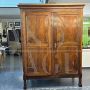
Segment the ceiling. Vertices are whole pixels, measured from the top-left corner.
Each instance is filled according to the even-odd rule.
[[[50,2],[54,2],[65,3],[90,3],[90,0],[47,0]]]

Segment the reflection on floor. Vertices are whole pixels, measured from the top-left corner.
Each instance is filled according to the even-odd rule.
[[[5,61],[4,59],[4,63],[0,69],[0,90],[23,90],[23,80],[22,65],[22,60],[20,55],[7,55]],[[62,79],[64,78],[58,78],[56,79],[46,79],[40,80],[42,79],[34,80],[36,79],[32,80],[28,80],[28,89],[32,90],[32,89],[29,88],[34,88],[33,90],[82,90],[82,88],[78,88],[78,80],[79,79],[75,78],[73,83],[71,78],[66,79],[68,78]],[[83,69],[83,90],[90,90],[90,69]],[[39,88],[44,88],[42,89]]]
[[[21,70],[22,68],[22,62],[21,55],[15,55],[11,54],[13,55],[6,55],[5,59],[1,67],[2,71],[10,71]]]

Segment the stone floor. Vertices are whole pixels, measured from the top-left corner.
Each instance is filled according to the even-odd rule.
[[[16,56],[12,55],[7,55],[6,59],[5,59],[4,63],[0,69],[0,90],[23,90],[23,80],[22,65],[22,61],[21,56],[15,55]],[[78,87],[78,80],[79,79],[75,78],[73,83],[71,78],[67,78],[69,79],[66,78],[62,79],[64,78],[50,79],[44,79],[40,80],[42,79],[34,80],[36,79],[32,80],[28,80],[28,82],[27,86],[28,90],[90,90],[90,69],[82,69],[83,73],[82,74],[83,77],[82,78],[83,87],[81,88]]]

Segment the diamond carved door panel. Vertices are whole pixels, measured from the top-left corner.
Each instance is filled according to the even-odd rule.
[[[51,49],[50,51],[51,47],[50,49],[51,45],[50,47],[51,43],[51,37],[50,22],[50,13],[48,12],[30,12],[26,14],[26,18],[27,32],[27,36],[26,40],[27,38],[26,44],[27,42],[27,48],[28,54],[27,52],[28,57],[27,66],[28,67],[27,70],[28,74],[30,74],[30,76],[39,76],[50,75],[51,73]]]
[[[80,50],[79,50],[81,42],[80,43],[81,37],[82,36],[80,36],[82,32],[80,30],[80,23],[79,19],[80,20],[78,15],[76,13],[75,15],[71,14],[66,14],[68,15],[55,13],[54,12],[53,17],[57,18],[56,19],[56,22],[53,22],[54,28],[54,39],[53,43],[54,41],[54,47],[55,45],[54,50],[55,50],[54,55],[55,55],[54,58],[54,72],[57,74],[78,74],[78,69],[80,60],[78,54]],[[56,25],[58,26],[55,26]]]
[[[28,61],[27,68],[28,66],[27,71],[30,76],[40,76],[51,75],[51,51],[50,53],[49,48],[45,47],[31,47],[27,49],[29,50],[28,53]]]
[[[51,16],[49,12],[35,12],[37,13],[33,12],[29,12],[31,13],[27,13],[26,18],[27,32],[27,44],[34,45],[46,45],[47,46],[48,45],[49,47],[50,39],[50,26],[49,26],[51,21],[50,20],[50,16]]]

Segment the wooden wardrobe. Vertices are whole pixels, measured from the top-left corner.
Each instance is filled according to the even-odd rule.
[[[82,86],[82,43],[82,37],[83,19],[83,10],[84,4],[41,4],[37,5],[25,4],[20,4],[17,6],[19,6],[21,13],[22,28],[21,33],[22,41],[22,47],[23,65],[23,73],[24,85],[24,89],[26,89],[26,80],[36,78],[51,78],[64,77],[71,78],[78,77],[79,79],[79,86]]]

